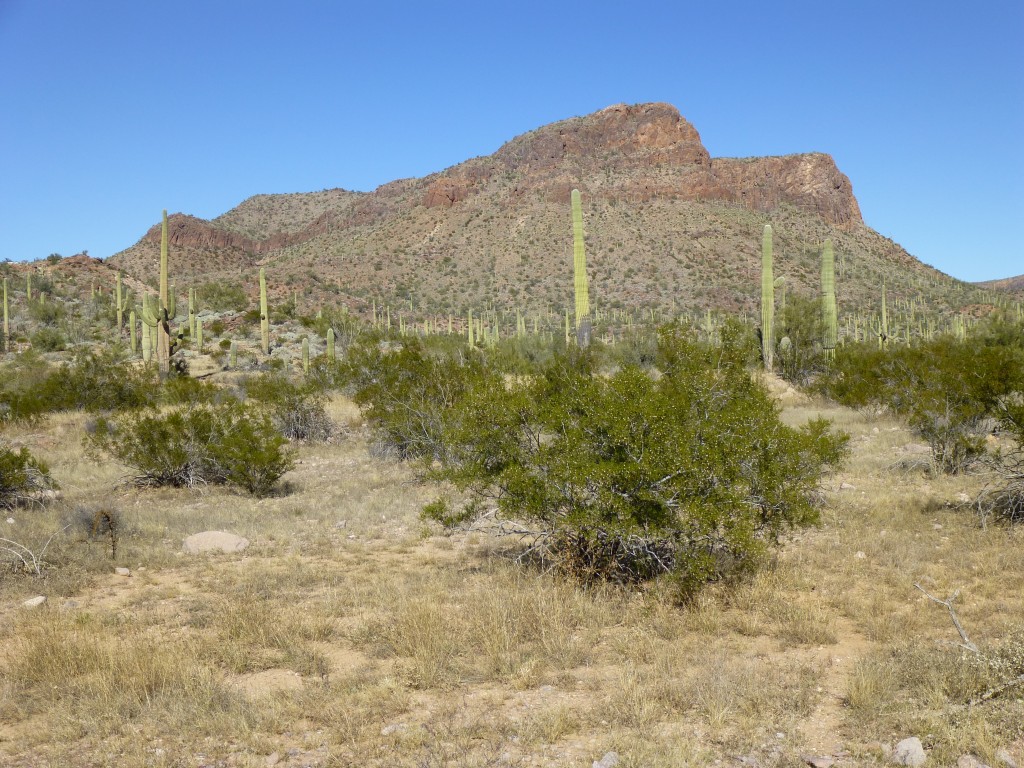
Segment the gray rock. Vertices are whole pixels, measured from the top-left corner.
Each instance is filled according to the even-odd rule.
[[[926,762],[927,757],[920,739],[916,737],[910,737],[903,740],[896,744],[893,753],[892,758],[895,763],[906,766],[922,766]]]
[[[114,569],[114,573],[119,576],[126,577],[131,577],[131,572],[129,568],[123,567],[117,567]]]
[[[47,597],[39,595],[27,600],[22,603],[22,607],[29,609],[35,608],[40,606],[46,602]]]
[[[1018,768],[1018,765],[1006,749],[1000,749],[995,753],[996,761],[1006,768]]]
[[[592,763],[592,768],[612,768],[619,765],[620,761],[619,755],[613,751],[609,751],[601,759]]]
[[[408,729],[408,726],[404,723],[394,723],[383,728],[380,732],[382,736],[387,736],[402,732]]]
[[[973,755],[966,754],[957,759],[956,768],[989,768],[989,766],[981,761]]]
[[[801,758],[806,764],[812,768],[831,768],[835,765],[836,761],[832,756],[822,756],[802,755]]]
[[[249,545],[249,541],[242,537],[222,531],[206,531],[189,536],[184,540],[183,551],[189,554],[198,554],[208,552],[236,553],[245,550]]]

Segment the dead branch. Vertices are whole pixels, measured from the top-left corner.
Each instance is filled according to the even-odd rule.
[[[960,590],[958,589],[945,601],[935,597],[930,594],[922,587],[916,583],[913,585],[922,592],[926,597],[935,602],[946,607],[957,630],[963,642],[957,646],[977,654],[979,653],[979,649],[974,643],[970,641],[966,633],[952,604],[955,599],[959,596]]]

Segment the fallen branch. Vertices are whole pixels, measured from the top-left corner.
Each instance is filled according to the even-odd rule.
[[[922,592],[926,597],[935,602],[946,607],[957,630],[963,642],[957,646],[976,654],[979,654],[979,649],[974,643],[970,641],[952,605],[953,601],[959,596],[960,590],[956,590],[947,600],[942,600],[931,595],[922,587],[916,583],[913,585]]]

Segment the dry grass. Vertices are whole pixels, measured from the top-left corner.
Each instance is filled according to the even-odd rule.
[[[508,563],[499,544],[479,533],[443,538],[417,520],[418,509],[430,496],[403,465],[370,458],[356,409],[341,398],[331,403],[332,416],[344,424],[347,437],[334,444],[302,447],[290,494],[258,501],[217,488],[205,492],[114,490],[123,468],[93,463],[79,448],[83,418],[64,414],[35,429],[6,433],[52,464],[65,493],[50,509],[16,509],[4,534],[35,548],[73,519],[76,507],[103,504],[116,508],[125,522],[117,557],[75,524],[53,538],[43,579],[6,568],[0,574],[0,762],[6,765],[261,766],[275,752],[284,766],[577,766],[616,749],[625,766],[698,766],[752,755],[764,766],[798,766],[800,754],[845,752],[844,765],[884,764],[876,745],[914,734],[924,738],[935,764],[950,764],[969,751],[991,762],[1000,747],[1022,758],[1024,710],[1019,689],[975,707],[962,706],[1000,680],[1024,657],[1024,549],[1021,530],[982,529],[956,498],[980,486],[980,477],[941,478],[894,468],[911,436],[897,424],[819,405],[783,392],[787,419],[795,423],[821,412],[852,433],[854,453],[843,474],[827,479],[822,527],[793,535],[759,574],[742,583],[710,586],[689,606],[676,607],[655,588],[644,594],[608,589],[585,589]],[[183,537],[207,528],[233,531],[253,542],[242,555],[191,557],[179,553]],[[959,588],[958,613],[985,658],[972,658],[949,644],[959,639],[947,614],[913,587],[915,581],[942,598]],[[19,604],[36,593],[48,596],[44,607],[26,611]],[[113,566],[128,566],[131,577],[114,576]]]

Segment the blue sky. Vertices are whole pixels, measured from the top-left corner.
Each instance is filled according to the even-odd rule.
[[[962,279],[979,280],[1024,274],[1024,2],[901,1],[649,2],[630,8],[614,2],[379,2],[178,0],[0,0],[0,259],[39,259],[53,252],[106,257],[134,243],[166,208],[212,219],[253,194],[343,188],[369,190],[392,179],[424,175],[494,150],[514,136],[544,124],[622,102],[668,101],[695,125],[712,156],[745,156],[820,151],[831,153],[851,180],[867,223],[922,260]]]

